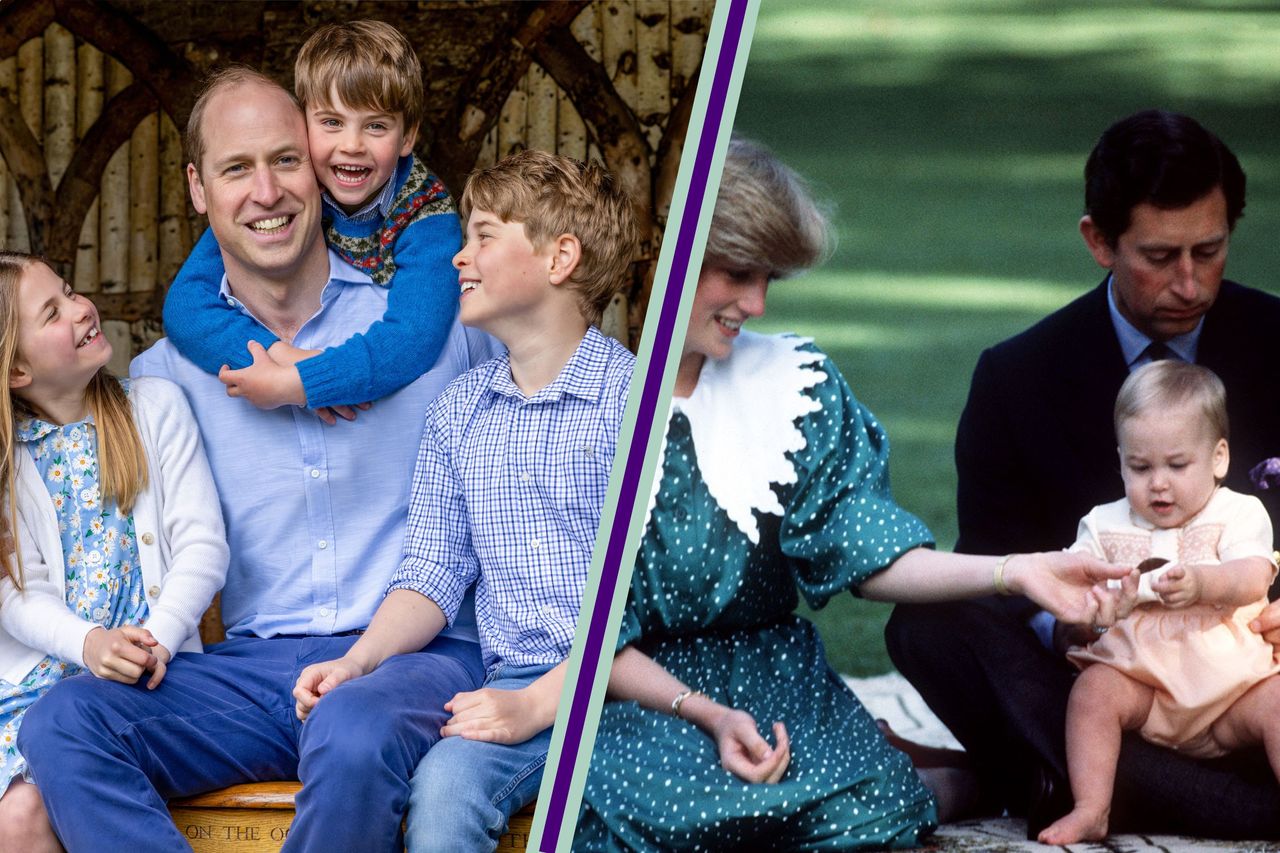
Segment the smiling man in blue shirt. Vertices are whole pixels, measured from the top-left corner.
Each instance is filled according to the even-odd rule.
[[[362,680],[455,624],[466,588],[476,582],[476,613],[487,676],[484,689],[459,692],[444,707],[451,715],[415,774],[406,842],[410,851],[494,849],[510,815],[535,797],[539,784],[601,513],[634,362],[632,354],[592,325],[621,284],[636,241],[631,203],[614,180],[598,167],[542,152],[524,151],[470,177],[460,205],[467,216],[466,245],[453,260],[459,271],[461,321],[494,335],[509,351],[452,382],[431,408],[419,452],[402,561],[367,632],[343,657],[304,669],[294,691],[300,718],[323,711],[331,690],[353,679]]]
[[[442,355],[431,371],[351,422],[328,428],[310,412],[294,408],[258,410],[162,341],[134,361],[133,373],[163,375],[181,384],[196,412],[221,498],[233,558],[222,600],[229,639],[203,655],[179,654],[156,691],[94,679],[71,679],[43,700],[23,728],[24,748],[59,836],[69,850],[188,850],[164,800],[243,782],[300,778],[304,783],[285,850],[387,851],[397,846],[412,771],[450,715],[442,707],[454,694],[480,686],[484,671],[473,620],[465,616],[370,677],[337,692],[303,728],[295,717],[290,690],[305,665],[344,654],[370,619],[398,562],[423,411],[452,379],[493,353],[489,340],[454,323]],[[215,77],[197,102],[188,130],[190,188],[196,209],[207,213],[224,255],[223,297],[289,341],[316,348],[338,343],[376,321],[386,310],[387,293],[326,250],[320,226],[320,194],[310,165],[303,116],[289,93],[255,71],[235,69]]]

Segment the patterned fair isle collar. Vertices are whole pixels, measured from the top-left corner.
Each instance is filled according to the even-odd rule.
[[[706,360],[692,395],[672,400],[672,412],[681,411],[688,420],[702,478],[715,501],[753,544],[759,544],[759,530],[754,511],[781,516],[784,510],[771,486],[791,484],[798,478],[789,455],[803,449],[807,442],[796,421],[821,408],[821,403],[806,392],[828,378],[820,368],[826,354],[802,348],[813,340],[789,335],[769,336],[743,331],[735,343],[730,357],[721,361]],[[666,449],[664,437],[649,503],[650,514],[656,501]]]

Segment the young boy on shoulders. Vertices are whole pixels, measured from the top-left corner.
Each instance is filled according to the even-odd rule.
[[[369,628],[345,657],[303,669],[293,692],[301,719],[339,684],[370,672],[390,656],[418,650],[454,619],[468,585],[476,582],[476,614],[487,676],[483,689],[455,695],[445,707],[452,715],[414,776],[407,840],[409,849],[494,849],[510,815],[533,799],[539,786],[601,512],[634,362],[632,354],[593,325],[621,283],[637,239],[631,203],[615,181],[599,167],[538,151],[524,151],[469,177],[461,202],[467,221],[465,246],[454,258],[461,293],[460,320],[496,337],[509,351],[455,379],[430,408],[415,471],[403,559]]]
[[[164,330],[182,354],[208,372],[220,375],[231,396],[241,396],[263,409],[289,404],[320,409],[377,400],[407,385],[433,366],[443,348],[458,305],[450,261],[462,238],[448,191],[412,152],[424,108],[421,64],[405,37],[391,25],[372,20],[327,24],[317,29],[301,47],[295,61],[295,90],[306,117],[311,162],[278,162],[275,169],[313,169],[323,189],[325,236],[331,250],[387,288],[387,309],[381,321],[340,345],[323,351],[301,350],[280,339],[246,313],[220,287],[224,269],[216,238],[207,229],[170,287],[164,307]],[[260,241],[292,227],[291,217],[253,215],[255,204],[272,205],[278,200],[257,198],[263,190],[247,165],[233,162],[208,179],[245,186],[245,225]]]

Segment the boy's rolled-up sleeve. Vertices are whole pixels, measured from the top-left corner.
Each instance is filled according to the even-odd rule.
[[[427,597],[440,607],[451,626],[467,590],[479,574],[479,562],[471,543],[471,525],[461,482],[454,467],[451,450],[452,443],[442,398],[429,412],[416,463],[401,561],[386,590],[409,589]]]

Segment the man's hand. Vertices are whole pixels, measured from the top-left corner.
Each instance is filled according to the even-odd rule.
[[[345,657],[308,666],[300,674],[292,692],[295,702],[295,712],[300,720],[305,721],[309,714],[324,695],[344,682],[363,676],[366,672],[360,665]]]
[[[1261,634],[1266,641],[1274,646],[1280,647],[1280,600],[1270,602],[1258,616],[1248,624],[1254,632]]]
[[[306,401],[300,374],[294,365],[278,363],[257,341],[250,341],[247,346],[253,360],[249,367],[233,370],[226,365],[221,366],[218,377],[227,387],[227,396],[244,398],[260,409],[272,409],[284,405],[304,406]]]
[[[518,744],[528,740],[548,727],[554,720],[547,722],[531,711],[531,700],[526,689],[508,690],[484,688],[478,690],[458,693],[443,707],[453,715],[441,729],[441,737],[458,736],[467,739],[506,744]]]
[[[172,656],[168,649],[158,643],[150,650],[156,659],[156,665],[151,668],[152,676],[148,681],[146,686],[148,690],[154,690],[163,680],[167,672],[167,664],[171,661]]]
[[[84,637],[83,658],[88,669],[97,677],[128,684],[135,684],[144,672],[164,666],[153,650],[161,647],[148,629],[136,626],[123,626],[108,630],[99,626],[92,630]],[[168,653],[165,649],[166,661]]]
[[[747,712],[735,709],[726,709],[714,726],[711,734],[717,743],[722,767],[745,781],[753,783],[777,783],[785,773],[790,761],[789,737],[782,722],[775,722],[773,728],[776,746],[770,747],[767,741],[760,735],[754,718]]]

